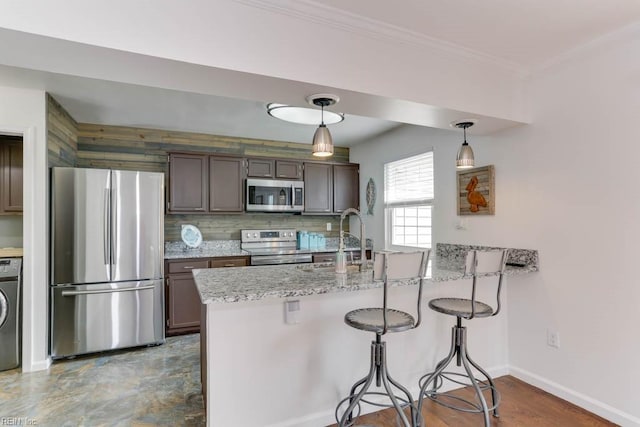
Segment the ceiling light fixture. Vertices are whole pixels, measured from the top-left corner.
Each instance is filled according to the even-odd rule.
[[[321,122],[319,126],[316,130],[313,137],[312,152],[313,155],[319,157],[325,157],[332,156],[334,152],[334,148],[332,138],[330,133],[324,122],[324,108],[336,103],[338,99],[323,95],[316,95],[310,100],[316,105],[321,107]]]
[[[310,125],[317,125],[321,124],[323,119],[325,124],[333,124],[338,123],[344,120],[344,115],[342,114],[329,111],[325,112],[323,117],[317,114],[318,113],[317,109],[313,108],[291,106],[283,104],[271,103],[267,105],[267,111],[270,116],[289,122]],[[309,102],[314,105],[312,101]]]
[[[462,128],[464,133],[464,141],[458,151],[456,161],[456,167],[459,169],[466,169],[474,167],[474,154],[472,148],[468,144],[466,140],[466,129],[474,125],[474,121],[464,121],[452,124],[458,128]]]

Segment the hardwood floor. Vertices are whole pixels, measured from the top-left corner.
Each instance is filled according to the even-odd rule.
[[[614,426],[616,425],[568,402],[510,376],[504,376],[494,380],[502,396],[499,418],[491,417],[492,426],[511,427],[545,427]],[[481,414],[471,414],[452,410],[427,400],[424,406],[423,411],[426,427],[476,427],[484,425]],[[369,425],[381,427],[397,427],[395,409],[386,409],[377,412],[362,416],[357,421],[356,425]],[[466,388],[456,391],[456,394],[469,396],[473,394],[470,389]]]

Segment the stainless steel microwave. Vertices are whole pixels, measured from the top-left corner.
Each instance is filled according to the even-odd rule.
[[[246,211],[252,211],[275,212],[302,212],[304,208],[304,182],[300,181],[274,180],[272,179],[246,179]]]

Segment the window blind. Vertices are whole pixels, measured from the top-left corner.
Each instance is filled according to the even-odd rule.
[[[432,203],[434,196],[433,163],[433,152],[431,151],[426,153],[385,164],[384,169],[385,190],[384,195],[384,201],[385,207],[402,206],[407,204],[426,203]]]

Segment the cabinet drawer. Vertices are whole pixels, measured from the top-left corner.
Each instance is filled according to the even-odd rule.
[[[320,254],[314,254],[313,257],[313,262],[316,263],[331,262],[335,262],[336,258],[336,254],[334,253],[324,253]]]
[[[209,267],[208,260],[204,260],[182,261],[168,262],[168,273],[187,273],[194,269],[205,269]]]
[[[224,259],[212,259],[210,263],[210,267],[213,268],[236,267],[240,267],[247,266],[248,262],[247,258],[228,258]]]

